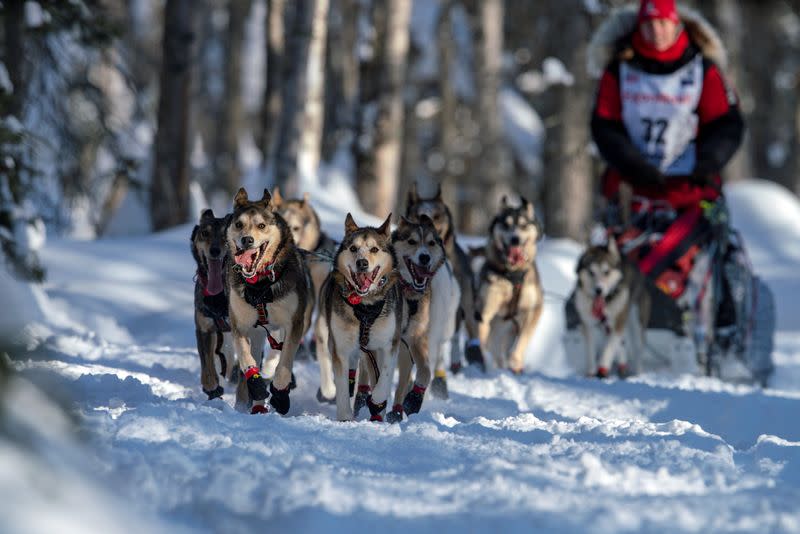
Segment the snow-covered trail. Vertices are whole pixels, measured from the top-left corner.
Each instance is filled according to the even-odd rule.
[[[232,387],[223,398],[208,402],[201,391],[192,320],[192,264],[186,227],[157,236],[85,242],[55,241],[48,246],[48,320],[29,329],[32,357],[17,364],[23,375],[61,389],[73,399],[95,475],[126,499],[171,524],[202,532],[277,531],[283,527],[322,532],[350,531],[363,526],[389,531],[455,532],[544,530],[561,532],[800,531],[800,333],[795,331],[800,289],[790,275],[800,264],[791,247],[774,251],[763,235],[768,211],[757,206],[775,191],[759,183],[731,191],[731,203],[749,242],[755,242],[755,264],[771,267],[766,274],[775,291],[780,314],[795,314],[782,321],[776,349],[777,375],[766,391],[687,374],[651,373],[627,381],[586,379],[572,371],[560,347],[561,301],[552,297],[528,357],[529,374],[518,378],[502,371],[483,375],[471,370],[449,379],[451,400],[427,400],[421,413],[398,425],[334,422],[334,407],[317,404],[318,368],[315,362],[298,362],[290,415],[249,416],[232,410]],[[544,242],[538,262],[547,288],[555,295],[568,293],[578,246],[566,242]],[[800,232],[800,207],[793,205],[797,216],[782,232]],[[335,236],[340,222],[330,216],[328,228]],[[773,263],[778,256],[785,264],[783,270]]]

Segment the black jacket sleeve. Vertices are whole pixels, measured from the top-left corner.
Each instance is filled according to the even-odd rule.
[[[623,177],[633,185],[640,186],[657,186],[665,184],[666,179],[659,169],[648,162],[631,140],[623,124],[619,121],[601,118],[593,114],[591,122],[591,133],[601,155],[609,165],[621,173]]]
[[[735,154],[742,141],[745,128],[744,122],[738,106],[732,106],[728,112],[703,126],[700,130],[696,143],[697,159],[695,167],[695,175],[704,176],[718,174]]]

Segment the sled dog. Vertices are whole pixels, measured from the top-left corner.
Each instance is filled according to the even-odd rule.
[[[523,371],[525,350],[535,330],[543,309],[543,294],[538,270],[535,263],[538,241],[542,235],[541,228],[535,215],[533,205],[522,197],[520,206],[509,205],[507,197],[503,197],[501,209],[490,224],[488,243],[485,247],[486,259],[478,276],[478,295],[476,301],[480,319],[478,330],[481,350],[493,356],[495,366],[499,368],[507,367],[517,375]]]
[[[416,220],[422,215],[427,215],[433,222],[442,240],[447,256],[459,285],[460,291],[459,319],[463,320],[468,339],[466,344],[465,353],[467,362],[485,368],[479,349],[477,320],[475,314],[475,286],[474,273],[471,268],[469,257],[456,241],[453,217],[448,207],[443,201],[440,186],[433,198],[423,198],[417,192],[416,184],[413,184],[408,194],[406,210],[406,217],[412,220]],[[456,373],[460,367],[461,361],[457,336],[452,339],[451,354],[451,367]]]
[[[403,217],[391,237],[396,256],[402,297],[405,301],[405,313],[401,346],[398,358],[399,378],[392,409],[387,415],[388,422],[402,421],[403,412],[409,415],[419,412],[426,391],[431,383],[441,346],[446,340],[442,337],[445,332],[438,324],[449,320],[454,327],[455,315],[445,318],[432,315],[434,300],[445,301],[451,296],[441,291],[447,289],[442,283],[434,288],[433,280],[440,269],[450,269],[442,242],[432,220],[423,214],[416,223]],[[415,365],[416,373],[412,385],[412,369]],[[363,386],[359,383],[359,394]]]
[[[353,409],[349,401],[354,393],[359,359],[375,387],[365,400],[373,421],[382,421],[396,364],[402,331],[404,304],[396,268],[397,264],[390,236],[390,216],[379,228],[359,227],[348,212],[346,219],[344,238],[334,257],[333,268],[323,284],[320,295],[320,311],[317,321],[317,351],[322,380],[330,380],[332,365],[338,421],[353,420]]]
[[[225,271],[228,258],[225,235],[227,219],[215,217],[212,210],[208,209],[203,211],[198,223],[193,229],[191,236],[191,249],[196,265],[194,296],[194,317],[198,352],[201,366],[201,385],[209,400],[222,396],[224,391],[219,382],[215,362],[215,355],[220,357],[220,375],[225,376],[227,372],[227,359],[222,349],[224,345],[230,345],[230,337],[224,334],[231,331],[228,316],[228,297],[225,291]],[[229,347],[225,347],[230,355]]]
[[[237,406],[241,408],[252,404],[251,413],[266,412],[265,400],[270,396],[269,403],[279,414],[286,414],[290,408],[289,391],[294,357],[302,337],[310,325],[314,296],[310,276],[287,224],[282,217],[273,212],[270,193],[265,189],[262,200],[250,201],[245,190],[241,188],[236,196],[226,235],[230,260],[227,272],[230,300],[230,317],[233,341],[238,360],[239,382],[237,393]],[[269,388],[260,373],[265,339],[274,350],[280,350],[280,358]],[[282,333],[282,343],[272,335],[278,331]]]
[[[634,367],[638,370],[645,345],[646,327],[649,321],[651,301],[644,277],[633,264],[622,257],[613,238],[609,238],[607,245],[592,245],[580,256],[576,269],[578,280],[575,295],[575,306],[581,321],[581,331],[585,341],[587,360],[587,375],[603,378],[608,377],[613,364],[616,363],[616,372],[621,377],[627,377],[631,372],[628,360],[628,349],[623,345],[627,328],[631,329],[631,353],[634,358]],[[603,332],[605,340],[598,362],[596,354],[596,336],[598,329]]]

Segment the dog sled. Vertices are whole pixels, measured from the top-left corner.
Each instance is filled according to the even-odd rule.
[[[725,199],[721,197],[715,202],[702,203],[694,209],[676,214],[668,205],[655,205],[647,199],[634,199],[629,216],[630,224],[617,223],[622,218],[611,211],[607,221],[609,239],[615,239],[620,250],[646,277],[648,290],[652,299],[652,310],[647,327],[648,332],[646,354],[639,355],[643,371],[670,368],[681,372],[699,368],[705,375],[733,381],[765,385],[774,368],[772,358],[775,315],[773,296],[768,286],[753,271],[741,235],[730,227]],[[571,362],[582,362],[585,349],[573,292],[565,304],[566,332],[564,338],[565,349]],[[622,350],[629,350],[633,343],[625,342]]]

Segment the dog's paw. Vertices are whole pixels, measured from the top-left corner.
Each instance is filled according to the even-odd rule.
[[[616,370],[618,377],[622,379],[626,379],[631,376],[632,373],[629,366],[626,364],[617,364]]]
[[[421,408],[425,392],[425,388],[415,385],[411,391],[406,395],[403,401],[403,410],[409,415],[418,413]]]
[[[245,371],[246,383],[249,395],[251,400],[256,401],[265,400],[268,395],[266,382],[261,375],[259,369],[256,367],[250,367]]]
[[[465,357],[468,364],[477,366],[482,372],[486,372],[486,367],[483,353],[479,345],[472,344],[467,347],[465,353]]]
[[[320,404],[335,404],[335,398],[330,399],[324,396],[324,395],[321,390],[319,387],[316,394],[316,398]]]
[[[458,374],[462,369],[462,363],[460,362],[452,362],[450,366],[450,370],[453,375]]]
[[[446,378],[442,376],[436,376],[433,380],[430,387],[432,396],[436,398],[443,399],[448,399],[449,395],[447,383]]]
[[[269,401],[270,404],[279,414],[284,415],[288,412],[290,407],[289,388],[282,390],[276,389],[272,383],[269,388],[271,395]]]
[[[608,378],[609,374],[609,370],[607,368],[603,367],[598,367],[595,377],[602,379]]]
[[[367,386],[359,386],[359,389],[355,396],[353,409],[354,417],[358,417],[360,410],[365,406],[371,395],[370,388]]]
[[[398,404],[399,405],[394,405],[393,409],[386,414],[386,422],[393,424],[401,422],[403,419],[403,406]]]
[[[374,421],[381,422],[383,421],[382,413],[385,409],[387,404],[386,400],[380,403],[374,403],[370,395],[367,399],[366,404],[371,414],[370,421]]]
[[[291,390],[295,389],[297,386],[297,384],[295,376],[293,372],[292,371],[290,382],[288,388]]]
[[[269,413],[269,410],[267,406],[263,404],[256,404],[255,406],[254,404],[250,410],[251,415],[252,414],[264,414]]]
[[[522,368],[509,368],[509,370],[512,374],[516,376],[520,376],[523,375],[524,371],[524,369]]]
[[[222,397],[224,390],[222,386],[218,386],[214,389],[209,391],[210,390],[203,389],[203,392],[208,396],[208,400],[212,400],[216,398]]]

